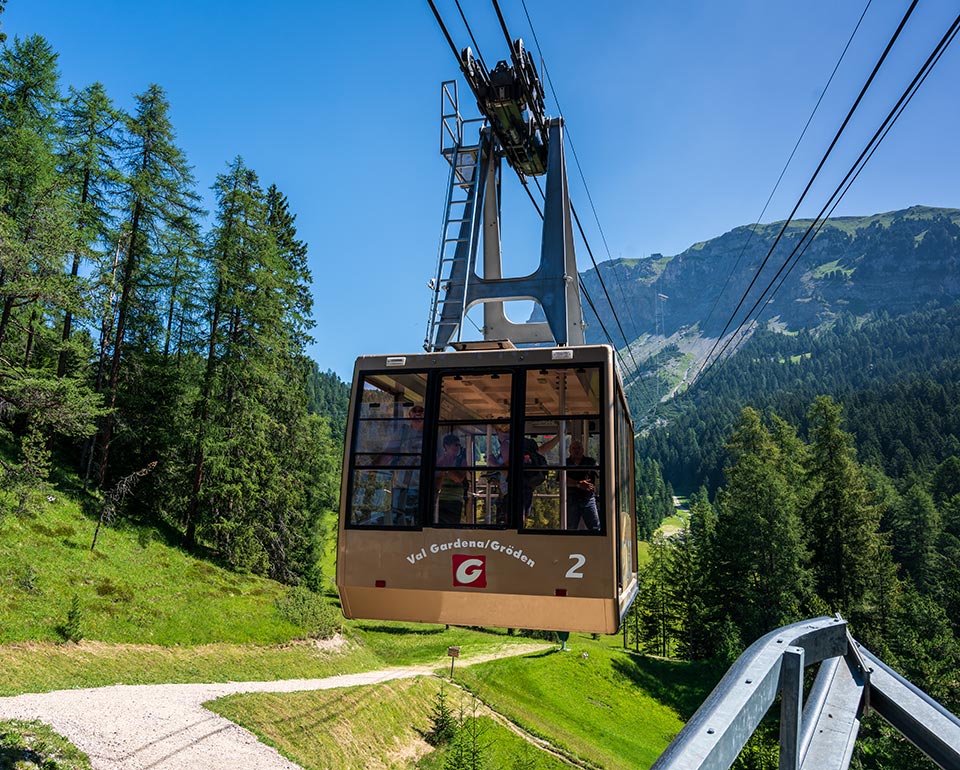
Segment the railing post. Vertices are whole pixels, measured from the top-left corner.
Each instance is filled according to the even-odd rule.
[[[804,659],[804,648],[791,646],[784,649],[780,673],[780,694],[781,700],[779,770],[799,770],[799,739],[801,728],[803,691]]]

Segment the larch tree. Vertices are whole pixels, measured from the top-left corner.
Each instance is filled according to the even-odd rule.
[[[162,345],[162,296],[169,290],[170,276],[162,273],[160,256],[163,242],[174,234],[192,228],[195,216],[199,213],[192,172],[181,149],[175,144],[175,133],[169,117],[169,104],[162,89],[154,84],[136,98],[136,114],[127,117],[125,137],[120,147],[125,177],[120,193],[124,211],[124,249],[116,274],[116,319],[108,342],[109,358],[104,386],[107,406],[113,410],[103,423],[99,436],[99,480],[102,487],[107,477],[110,448],[118,422],[117,406],[122,384],[127,392],[134,392],[139,384],[135,376],[121,383],[126,357],[125,346],[128,340],[136,340],[138,350],[156,351]]]
[[[61,153],[61,171],[69,185],[74,220],[78,236],[69,274],[71,284],[83,283],[83,296],[88,297],[95,284],[104,285],[103,278],[109,271],[115,200],[120,174],[115,164],[121,118],[101,83],[97,82],[79,91],[71,88],[70,97],[61,114],[64,135]],[[57,376],[64,377],[70,360],[70,343],[74,317],[78,309],[86,315],[95,311],[88,299],[77,307],[66,307],[62,321],[61,348],[58,359]],[[79,270],[85,259],[93,262],[92,281],[82,281]]]
[[[41,36],[32,36],[3,49],[0,55],[0,236],[0,346],[9,367],[19,362],[29,366],[37,307],[56,305],[64,290],[61,265],[72,244],[67,197],[57,168],[56,153],[60,137],[57,115],[60,102],[56,55]],[[9,337],[16,310],[34,320],[29,321],[22,317],[16,321],[18,339],[16,352],[12,351]]]
[[[49,465],[49,441],[54,434],[80,438],[93,430],[93,422],[100,413],[99,404],[81,377],[61,379],[55,377],[55,364],[60,345],[58,325],[66,309],[80,304],[79,292],[67,282],[64,272],[65,257],[76,248],[76,232],[71,223],[72,213],[65,178],[59,171],[57,154],[62,136],[57,114],[61,104],[55,54],[42,37],[36,36],[16,41],[0,53],[0,402],[22,415],[20,426],[22,461],[14,479],[21,489],[19,504],[21,510],[31,486],[42,487]]]

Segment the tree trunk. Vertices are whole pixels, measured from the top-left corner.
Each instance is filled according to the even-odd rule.
[[[221,286],[218,287],[214,302],[207,361],[198,413],[198,432],[194,454],[194,465],[190,504],[185,521],[185,546],[192,549],[196,543],[196,523],[198,515],[205,460],[204,451],[205,428],[209,417],[209,403],[216,364],[216,348],[217,330],[220,320],[220,302]]]
[[[67,352],[64,345],[70,340],[72,321],[72,313],[68,307],[65,313],[61,341],[63,345],[58,357],[57,377],[62,379],[65,375],[67,366]],[[88,200],[90,178],[90,170],[85,169],[80,201],[81,211]],[[72,264],[71,277],[76,280],[79,272],[80,255],[75,252]],[[84,229],[81,221],[77,226],[78,231]]]
[[[108,396],[106,406],[111,410],[106,417],[102,433],[100,465],[98,476],[99,484],[102,488],[105,481],[109,458],[109,452],[115,421],[112,410],[115,408],[126,318],[129,311],[133,286],[133,278],[136,267],[136,257],[137,239],[142,208],[142,200],[138,197],[134,206],[134,211],[131,225],[129,246],[122,274],[122,291],[117,316],[117,323],[114,338],[114,346],[108,388]]]

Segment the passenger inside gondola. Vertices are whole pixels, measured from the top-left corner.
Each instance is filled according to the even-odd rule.
[[[461,468],[464,460],[464,454],[460,439],[451,433],[444,436],[441,451],[437,461],[436,485],[437,493],[438,515],[437,523],[441,526],[459,526],[462,522],[462,515],[469,487],[467,472]]]
[[[566,460],[568,468],[566,472],[567,506],[567,529],[578,530],[582,521],[587,530],[600,531],[600,525],[596,495],[596,486],[598,479],[597,464],[595,459],[585,455],[582,442],[574,438],[569,445],[569,455]]]
[[[424,439],[424,395],[426,380],[422,374],[402,373],[372,377],[363,381],[354,439],[354,461],[351,523],[358,526],[379,527],[410,527],[415,525],[418,517],[420,491],[421,455]]]

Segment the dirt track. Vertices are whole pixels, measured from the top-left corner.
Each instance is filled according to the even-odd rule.
[[[94,770],[298,770],[298,766],[285,759],[275,750],[259,742],[252,733],[202,707],[202,703],[231,694],[247,692],[285,692],[352,687],[429,674],[443,666],[443,660],[434,665],[391,669],[317,679],[209,684],[124,685],[90,689],[65,690],[0,698],[0,719],[40,720],[70,740],[89,756]],[[460,662],[465,666],[498,657],[523,654],[550,648],[544,645],[511,647],[499,654]]]

